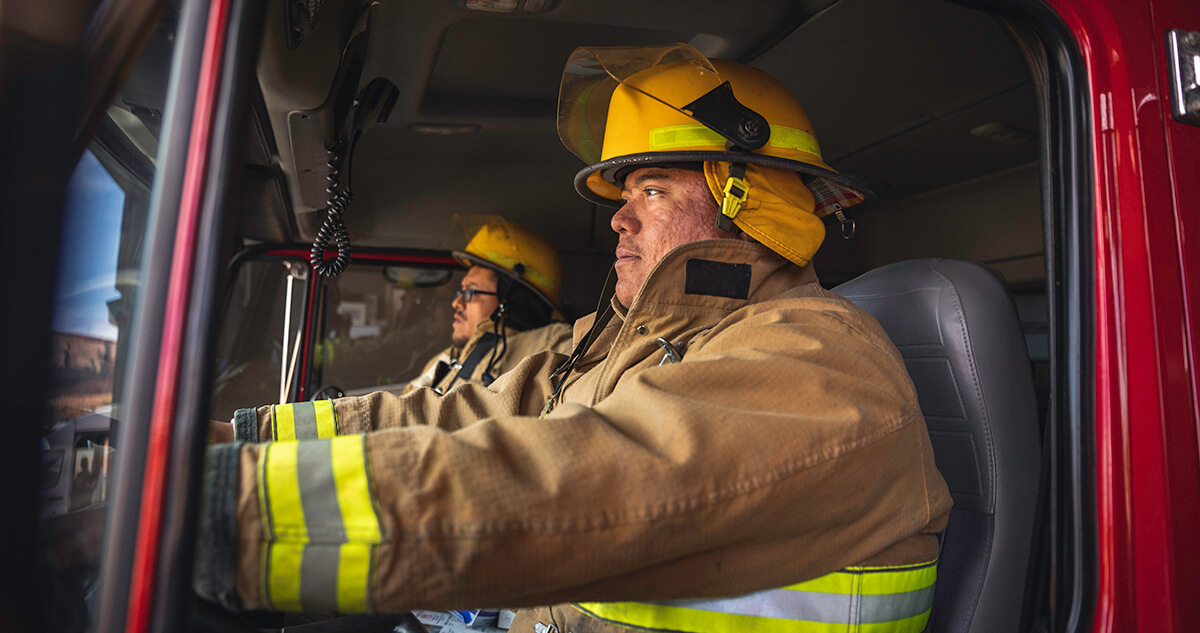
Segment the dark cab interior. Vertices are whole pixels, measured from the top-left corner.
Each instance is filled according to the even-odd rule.
[[[930,631],[1029,630],[1046,627],[1064,611],[1051,600],[1051,569],[1066,566],[1076,546],[1050,510],[1070,500],[1049,488],[1053,451],[1046,448],[1062,410],[1062,302],[1070,236],[1065,131],[1075,124],[1063,103],[1065,63],[1055,21],[1040,7],[1011,2],[976,5],[928,0],[743,0],[739,2],[535,0],[280,0],[249,6],[234,2],[239,35],[224,61],[241,82],[218,142],[225,193],[212,212],[212,250],[197,257],[214,262],[204,386],[190,403],[205,417],[228,420],[234,408],[395,388],[413,377],[427,357],[448,343],[447,311],[461,272],[448,254],[463,242],[453,229],[455,215],[500,216],[536,229],[556,247],[563,263],[562,308],[568,321],[591,312],[613,258],[612,210],[583,200],[571,184],[582,164],[557,138],[557,99],[563,63],[575,47],[688,43],[707,56],[752,64],[783,82],[808,110],[826,163],[869,184],[879,201],[843,222],[831,221],[814,265],[821,282],[875,314],[906,358],[929,423],[939,464],[956,499]],[[126,194],[125,228],[144,219],[171,128],[169,86],[178,33],[203,13],[180,2],[169,5],[93,126],[89,151]],[[324,278],[308,270],[308,252],[328,212],[331,183],[353,189],[343,217],[354,251],[349,270],[338,278]],[[120,399],[134,334],[134,306],[124,304],[137,285],[117,278],[125,299],[109,302],[116,344],[112,398]],[[121,240],[118,270],[147,266],[138,241]],[[1076,597],[1071,571],[1054,575],[1060,602]],[[131,537],[108,536],[114,552],[128,551]]]

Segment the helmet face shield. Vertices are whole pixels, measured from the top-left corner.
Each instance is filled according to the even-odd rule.
[[[690,119],[684,108],[723,83],[712,63],[700,52],[685,43],[651,47],[582,47],[575,50],[567,61],[560,88],[558,126],[560,139],[571,152],[589,164],[601,161],[609,108],[614,92],[620,86],[646,97]],[[669,90],[655,80],[659,75],[651,70],[669,66],[678,77]]]
[[[451,215],[447,234],[449,249],[453,251],[466,251],[476,237],[482,234],[495,234],[497,239],[506,241],[511,239],[508,232],[508,225],[504,217],[497,215],[455,213]]]

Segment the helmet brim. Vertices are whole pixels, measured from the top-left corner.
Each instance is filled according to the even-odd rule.
[[[598,205],[614,207],[619,206],[622,202],[599,195],[590,188],[588,181],[591,176],[599,172],[603,180],[617,187],[615,177],[618,171],[631,167],[640,168],[666,163],[721,161],[746,163],[798,172],[805,184],[816,190],[814,185],[821,181],[831,194],[817,200],[818,217],[831,217],[836,209],[844,209],[848,216],[852,208],[855,213],[867,208],[877,200],[873,191],[863,183],[825,166],[760,154],[739,152],[689,151],[672,152],[650,152],[617,157],[588,166],[578,172],[574,179],[575,189],[583,198]],[[862,199],[851,205],[842,204],[844,200]],[[819,212],[827,207],[826,213]]]

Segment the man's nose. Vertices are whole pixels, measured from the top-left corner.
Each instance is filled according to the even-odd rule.
[[[636,207],[636,203],[631,200],[626,200],[622,206],[614,213],[610,221],[611,228],[618,234],[627,233],[637,233],[640,229],[640,223],[637,218]]]
[[[459,306],[461,304],[465,310],[466,302],[462,295],[456,294],[451,302],[452,307],[457,311],[460,309]]]

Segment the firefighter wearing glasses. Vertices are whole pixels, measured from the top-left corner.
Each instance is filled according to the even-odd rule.
[[[557,304],[561,283],[561,267],[556,251],[541,237],[524,227],[497,217],[459,219],[471,228],[471,239],[462,250],[452,252],[454,256],[468,270],[453,302],[452,345],[429,361],[419,376],[406,387],[404,393],[428,386],[441,395],[462,382],[489,385],[501,374],[516,366],[522,359],[537,352],[548,350],[569,353],[571,346],[571,326],[558,320],[560,311]]]
[[[557,605],[522,610],[512,628],[523,633],[648,630],[708,633],[862,630],[912,633],[924,629],[932,607],[938,545],[951,506],[903,360],[873,318],[819,285],[809,261],[824,238],[823,214],[839,219],[871,197],[865,187],[825,166],[810,124],[796,100],[775,80],[752,68],[708,59],[685,44],[655,48],[578,49],[567,63],[560,98],[559,129],[565,144],[589,164],[574,180],[584,198],[620,207],[610,221],[619,238],[613,298],[576,325],[576,347],[569,359],[550,353],[533,356],[487,388],[464,387],[444,397],[374,395],[335,401],[326,413],[328,439],[211,448],[209,477],[235,486],[212,485],[207,516],[228,517],[224,527],[207,526],[209,559],[226,565],[223,575],[209,565],[197,579],[201,593],[241,608],[357,612],[429,607]],[[301,405],[239,411],[236,421],[241,438],[260,441]],[[329,476],[298,478],[320,466]]]

